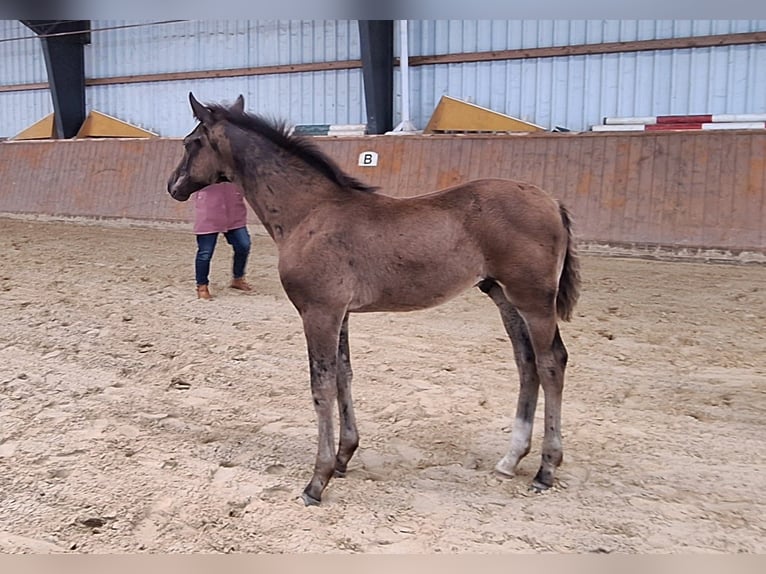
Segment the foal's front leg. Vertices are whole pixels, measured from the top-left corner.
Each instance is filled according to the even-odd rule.
[[[358,446],[359,440],[352,400],[351,385],[353,375],[350,360],[350,354],[348,334],[348,314],[346,314],[341,327],[338,350],[337,385],[337,397],[340,423],[340,438],[335,465],[335,477],[345,477],[348,463]]]
[[[322,493],[333,474],[336,464],[333,413],[338,394],[337,387],[338,355],[340,329],[344,314],[322,310],[308,310],[301,313],[307,344],[310,370],[311,392],[317,417],[318,431],[318,446],[313,476],[303,491],[302,498],[306,506],[320,504]]]

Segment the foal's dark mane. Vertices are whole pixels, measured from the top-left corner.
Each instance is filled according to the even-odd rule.
[[[320,150],[315,144],[304,137],[290,133],[290,127],[283,121],[269,121],[257,115],[240,112],[218,105],[208,105],[215,118],[225,120],[244,130],[254,132],[265,137],[273,143],[287,152],[296,156],[317,170],[342,188],[374,193],[378,188],[367,184],[347,174],[338,166],[336,162]]]

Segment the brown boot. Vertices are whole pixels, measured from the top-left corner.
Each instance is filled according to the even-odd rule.
[[[208,285],[197,285],[197,295],[198,299],[209,300],[213,299],[209,291]]]
[[[231,288],[236,289],[243,291],[248,292],[252,291],[253,289],[247,282],[243,277],[241,278],[233,278],[230,285]]]

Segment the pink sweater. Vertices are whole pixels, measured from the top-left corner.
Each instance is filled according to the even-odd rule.
[[[247,208],[240,189],[234,184],[225,182],[210,185],[200,190],[194,194],[195,208],[195,220],[193,230],[195,234],[202,234],[224,232],[246,226],[247,222]]]

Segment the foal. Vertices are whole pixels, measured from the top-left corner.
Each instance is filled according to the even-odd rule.
[[[286,294],[301,316],[307,343],[312,396],[318,420],[318,447],[313,475],[302,495],[305,505],[318,504],[331,476],[343,476],[359,442],[351,394],[352,373],[349,356],[348,319],[350,313],[425,309],[442,303],[476,285],[496,303],[512,344],[520,378],[520,390],[509,450],[496,466],[496,472],[512,477],[519,460],[529,452],[539,386],[545,392],[545,423],[541,465],[532,484],[537,490],[553,486],[555,469],[562,463],[561,406],[567,352],[559,334],[557,318],[569,321],[580,290],[579,267],[567,209],[534,185],[499,179],[482,179],[405,200],[383,195],[343,171],[308,140],[290,134],[284,125],[275,125],[245,112],[242,95],[232,107],[200,104],[190,92],[190,105],[199,124],[184,140],[184,155],[168,181],[168,193],[180,202],[208,184],[223,179],[236,182],[279,250],[278,272]],[[334,405],[337,400],[341,431],[336,451],[334,435]]]

